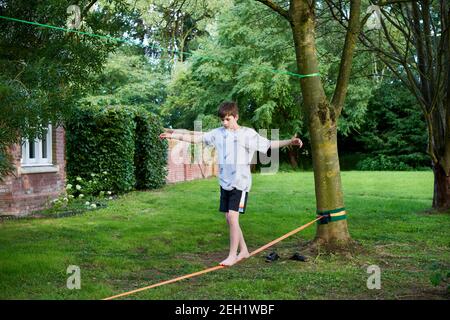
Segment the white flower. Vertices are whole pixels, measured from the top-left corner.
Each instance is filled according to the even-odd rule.
[[[85,196],[83,194],[78,194],[80,195],[77,197],[82,198]]]
[[[86,206],[89,206],[90,204],[89,200],[88,202],[87,200],[85,203]]]
[[[95,203],[94,203],[90,205],[92,208],[96,208],[97,207]]]
[[[77,184],[76,187],[77,190],[81,190],[83,188],[81,186]]]
[[[111,191],[107,191],[107,194],[110,195],[113,193]]]
[[[70,190],[72,188],[72,184],[67,184],[66,189],[66,190]]]
[[[77,177],[76,179],[77,181],[81,181],[83,179],[81,177]]]
[[[108,174],[107,171],[103,171],[103,174],[106,175]]]
[[[113,200],[113,197],[109,197],[109,200]]]

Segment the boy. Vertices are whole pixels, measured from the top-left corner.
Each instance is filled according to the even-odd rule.
[[[220,195],[220,207],[219,211],[224,212],[230,233],[230,247],[228,257],[219,264],[228,267],[250,256],[239,223],[239,215],[244,213],[246,208],[248,193],[251,187],[251,179],[250,164],[255,150],[266,154],[270,148],[278,148],[289,145],[295,145],[300,147],[304,144],[297,136],[289,140],[271,141],[261,136],[253,129],[239,126],[237,122],[239,118],[237,102],[224,102],[219,106],[218,115],[221,120],[223,127],[217,128],[205,133],[199,132],[192,132],[186,135],[187,130],[168,130],[160,135],[160,138],[174,139],[194,143],[201,143],[214,146],[218,152]]]

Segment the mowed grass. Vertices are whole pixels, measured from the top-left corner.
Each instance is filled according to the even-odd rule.
[[[216,177],[211,179],[168,185],[159,190],[129,193],[110,203],[107,208],[72,217],[60,218],[9,220],[0,223],[0,299],[100,299],[146,286],[214,266],[227,256],[229,242],[227,225],[222,214],[218,212],[219,189]],[[429,279],[437,270],[444,272],[450,269],[450,215],[446,213],[428,213],[432,200],[433,177],[431,172],[351,172],[342,172],[342,176],[350,235],[359,244],[353,252],[330,254],[321,253],[312,255],[305,247],[315,234],[315,225],[289,238],[260,254],[230,268],[223,269],[197,277],[130,295],[126,299],[449,299],[445,284],[433,286]],[[241,216],[241,225],[249,248],[253,250],[313,219],[315,215],[315,204],[313,172],[297,172],[272,175],[253,175],[253,187],[249,196],[247,212]],[[376,264],[381,269],[381,289],[368,290],[367,285],[367,266]],[[80,266],[81,273],[81,289],[69,290],[66,286],[68,265]],[[274,263],[266,263],[264,257],[274,249],[282,258]],[[287,258],[297,251],[308,256],[308,262],[291,261]]]

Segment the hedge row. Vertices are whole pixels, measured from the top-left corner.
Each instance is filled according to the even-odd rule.
[[[149,189],[161,187],[165,182],[166,175],[167,143],[159,140],[158,136],[162,129],[162,124],[156,116],[139,107],[109,106],[79,107],[66,122],[66,153],[68,182],[76,185],[76,178],[90,179],[91,174],[101,174],[106,171],[108,177],[99,181],[98,191],[111,191],[117,193],[126,192],[135,189]]]

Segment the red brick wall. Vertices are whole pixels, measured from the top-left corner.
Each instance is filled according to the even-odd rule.
[[[218,168],[215,157],[215,153],[210,149],[204,149],[199,151],[204,155],[200,159],[204,161],[194,161],[189,150],[190,143],[177,141],[173,140],[169,140],[168,161],[167,167],[168,173],[166,180],[167,183],[172,183],[197,179],[201,179],[216,176],[218,171]],[[201,145],[196,145],[200,148],[201,148]]]
[[[59,167],[58,172],[40,173],[31,173],[25,174],[20,172],[21,146],[17,144],[10,147],[10,152],[13,157],[16,170],[13,174],[6,177],[0,185],[0,215],[27,215],[33,211],[44,208],[47,203],[60,195],[64,189],[66,176],[65,167],[65,136],[63,127],[58,127],[52,129],[52,140],[53,164]]]

